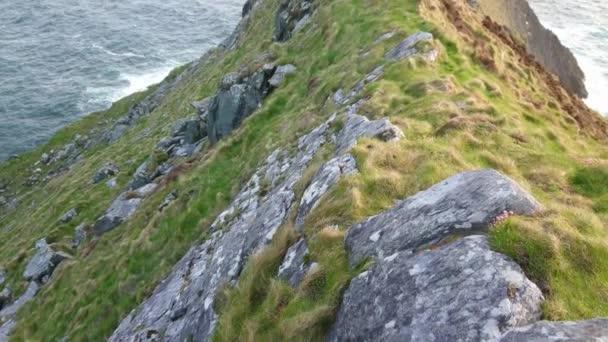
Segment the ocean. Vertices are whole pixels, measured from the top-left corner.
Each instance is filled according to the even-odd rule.
[[[197,58],[210,48],[215,47],[232,32],[240,17],[244,0],[127,0],[5,0],[0,2],[0,161],[14,154],[29,150],[46,141],[59,129],[88,113],[107,108],[112,102],[160,81],[174,68]]]
[[[586,76],[586,86],[590,96],[586,100],[587,105],[608,117],[608,2],[604,0],[528,0],[544,26],[550,29],[559,37],[563,44],[571,49],[578,61]]]
[[[175,67],[195,59],[228,36],[239,19],[244,0],[27,0],[20,1],[6,0],[0,3],[0,161],[11,155],[29,150],[46,141],[60,128],[86,114],[107,108],[113,101],[160,81]],[[587,85],[590,95],[587,103],[593,108],[608,115],[608,97],[604,95],[608,88],[608,3],[601,0],[530,0],[543,23],[555,32],[565,44],[573,50],[587,76]]]

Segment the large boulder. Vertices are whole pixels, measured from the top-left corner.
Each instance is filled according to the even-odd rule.
[[[29,281],[35,281],[41,283],[45,283],[51,275],[58,264],[70,256],[64,253],[53,251],[44,238],[36,242],[36,253],[26,266],[23,275],[24,278]]]
[[[207,121],[209,141],[213,144],[217,143],[221,138],[231,133],[233,129],[239,126],[243,119],[251,114],[260,107],[263,98],[267,96],[270,90],[269,80],[272,76],[274,70],[269,70],[261,69],[249,76],[244,78],[235,73],[226,74],[220,84],[220,89],[210,103],[207,117]]]
[[[353,279],[345,294],[334,325],[329,335],[329,341],[494,341],[507,329],[532,323],[540,317],[540,307],[543,297],[536,285],[527,279],[518,265],[506,257],[491,250],[485,237],[477,235],[464,238],[443,247],[413,255],[409,251],[398,252],[380,259],[370,270]]]
[[[388,211],[367,219],[351,227],[346,236],[345,242],[351,265],[357,264],[367,257],[385,257],[400,251],[412,251],[427,244],[436,243],[448,237],[458,234],[468,235],[485,230],[494,219],[506,211],[519,215],[533,215],[541,209],[541,205],[529,194],[511,179],[493,170],[478,170],[457,174],[401,202]]]
[[[512,329],[499,339],[502,342],[509,342],[532,341],[530,342],[551,341],[608,341],[608,317],[601,319],[595,319],[584,321],[565,321],[559,322],[541,321],[528,326]]]

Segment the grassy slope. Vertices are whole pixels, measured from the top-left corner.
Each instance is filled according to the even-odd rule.
[[[548,208],[542,217],[531,219],[513,218],[492,231],[493,246],[515,258],[546,292],[545,316],[553,320],[608,316],[608,275],[606,226],[608,189],[596,185],[606,183],[608,147],[583,135],[559,108],[531,69],[519,64],[516,56],[477,24],[478,34],[492,42],[499,72],[487,70],[474,56],[470,44],[457,34],[439,10],[428,9],[437,1],[423,0],[423,17],[416,0],[318,0],[314,24],[282,46],[271,42],[273,16],[279,0],[266,0],[258,10],[240,49],[226,54],[216,51],[206,63],[176,89],[159,108],[114,145],[91,151],[78,166],[42,187],[25,191],[20,208],[0,220],[0,227],[10,225],[11,231],[1,234],[0,264],[11,270],[11,283],[22,289],[20,274],[33,251],[34,240],[47,235],[57,248],[67,249],[74,226],[82,222],[92,223],[120,191],[88,183],[97,167],[111,159],[122,167],[119,184],[124,187],[132,171],[151,153],[156,142],[168,131],[169,122],[192,113],[189,102],[212,94],[221,75],[248,66],[264,51],[271,51],[280,62],[296,64],[298,71],[232,137],[184,164],[182,174],[153,195],[130,221],[80,250],[73,260],[60,265],[49,285],[21,313],[14,340],[56,340],[68,334],[71,341],[101,340],[110,334],[122,317],[142,301],[192,244],[204,239],[207,225],[272,149],[288,144],[336,110],[325,100],[337,88],[351,86],[373,67],[386,62],[385,78],[365,90],[370,99],[365,108],[370,117],[389,116],[407,135],[400,144],[386,144],[372,140],[362,141],[354,150],[362,172],[339,183],[307,220],[305,232],[311,249],[308,257],[321,265],[320,271],[310,275],[299,289],[292,289],[272,276],[293,234],[289,229],[278,235],[270,249],[252,259],[238,288],[226,290],[219,303],[222,316],[216,340],[234,340],[238,336],[276,340],[288,338],[315,339],[322,335],[331,321],[341,293],[354,271],[347,270],[342,231],[357,220],[392,206],[395,200],[405,197],[459,171],[491,166],[521,182]],[[428,65],[416,60],[388,63],[381,55],[407,34],[421,29],[433,32],[441,43],[442,55],[437,65]],[[97,125],[100,119],[124,114],[133,98],[127,98],[107,112],[93,115],[63,130],[47,146],[0,167],[0,178],[15,179],[17,184],[26,165],[31,165],[42,153]],[[161,214],[155,210],[166,193],[176,188],[181,193],[178,202]],[[69,225],[56,224],[57,217],[74,206],[82,213]],[[375,45],[375,37],[392,28],[400,34],[387,41]],[[144,129],[150,129],[150,136],[140,136]],[[326,228],[337,224],[341,232]],[[510,75],[518,84],[505,82]],[[464,110],[455,103],[469,103]]]

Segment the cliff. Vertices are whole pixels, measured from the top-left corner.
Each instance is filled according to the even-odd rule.
[[[283,341],[486,340],[513,341],[564,338],[583,340],[608,338],[608,235],[608,123],[557,80],[514,31],[464,0],[385,0],[379,1],[247,0],[242,19],[230,37],[196,61],[175,70],[160,84],[121,100],[106,111],[94,113],[63,129],[48,144],[0,165],[0,341]]]
[[[560,42],[559,38],[551,31],[543,27],[527,0],[471,0],[472,5],[476,7],[484,14],[489,16],[496,22],[509,28],[513,35],[522,41],[531,55],[535,57],[547,70],[558,76],[564,87],[569,91],[582,98],[586,98],[588,94],[584,82],[585,76],[572,52]]]

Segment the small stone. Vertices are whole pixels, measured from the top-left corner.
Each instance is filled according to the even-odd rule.
[[[107,163],[98,170],[96,172],[93,178],[93,184],[99,183],[100,182],[108,178],[109,177],[115,176],[120,172],[119,167],[115,164],[111,162],[110,162],[108,163]]]
[[[87,225],[83,223],[76,227],[74,231],[74,236],[72,240],[72,245],[71,243],[72,248],[76,249],[79,247],[86,241],[87,237],[87,233],[86,228],[87,230]]]
[[[59,218],[59,222],[66,223],[67,223],[74,219],[78,214],[77,210],[74,208],[71,209],[65,213]]]
[[[10,303],[12,296],[12,292],[10,288],[11,287],[6,287],[1,291],[0,292],[0,310],[8,304]]]
[[[276,88],[280,87],[283,83],[286,75],[294,73],[298,70],[297,69],[296,67],[290,64],[286,64],[288,65],[283,65],[278,67],[269,81],[270,85]]]
[[[174,201],[177,199],[177,191],[171,191],[165,198],[161,204],[159,205],[158,210],[161,211],[165,209],[167,207]]]
[[[43,164],[48,164],[50,160],[50,156],[46,153],[43,153],[40,159],[40,162]]]

